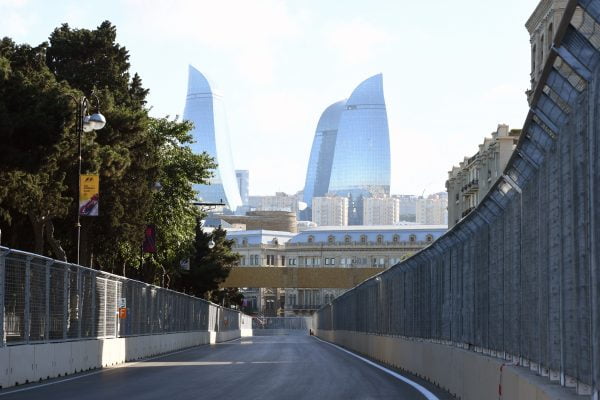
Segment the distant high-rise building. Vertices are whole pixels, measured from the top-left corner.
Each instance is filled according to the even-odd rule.
[[[433,225],[446,225],[448,220],[447,205],[448,207],[448,197],[446,192],[440,192],[429,196],[426,198],[418,198],[416,206],[416,222],[420,224]]]
[[[249,197],[249,170],[235,170],[236,178],[241,199],[242,203],[244,206],[248,205]]]
[[[276,192],[275,196],[249,196],[248,204],[250,209],[258,211],[286,211],[298,214],[298,197],[295,195],[291,195],[281,192]]]
[[[344,226],[348,225],[348,198],[344,197],[332,196],[334,197],[313,197],[312,220],[319,226]]]
[[[312,198],[325,196],[328,191],[336,141],[340,117],[345,107],[345,99],[331,105],[324,111],[319,120],[314,138],[309,161],[304,192],[303,191],[304,201],[308,206],[312,206]]]
[[[191,146],[193,152],[199,154],[206,151],[214,159],[218,166],[214,172],[214,177],[210,179],[210,185],[194,185],[194,189],[198,192],[199,199],[206,202],[224,202],[231,211],[235,211],[242,203],[236,180],[231,151],[224,103],[221,95],[202,73],[190,65],[189,72],[187,95],[183,119],[194,122],[192,133],[194,142]]]
[[[383,193],[389,195],[391,174],[390,161],[390,146],[386,107],[383,92],[383,84],[382,75],[378,74],[362,82],[353,92],[345,104],[345,108],[340,118],[328,192],[343,196],[350,194],[355,198],[376,193]]]
[[[400,213],[399,220],[406,222],[416,222],[416,207],[418,196],[414,195],[393,195],[392,197],[399,199],[400,203]]]
[[[363,225],[392,225],[399,222],[400,212],[400,200],[396,198],[384,197],[372,197],[363,199]]]
[[[378,74],[362,82],[353,92],[349,98],[330,105],[322,114],[318,124],[310,155],[303,200],[311,207],[313,197],[323,196],[329,193],[350,198],[351,224],[361,224],[363,215],[362,208],[362,199],[377,194],[389,195],[390,185],[390,149],[386,107],[384,99],[382,75]]]

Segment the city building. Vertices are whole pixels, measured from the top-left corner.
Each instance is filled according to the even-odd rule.
[[[213,84],[209,83],[208,79],[190,64],[189,71],[187,95],[184,112],[184,120],[188,120],[194,123],[194,127],[191,133],[195,142],[190,145],[193,152],[197,154],[204,152],[211,156],[218,165],[208,185],[194,185],[199,201],[218,203],[224,202],[230,211],[235,212],[238,206],[243,205],[237,184],[226,121],[225,107],[222,96]]]
[[[345,197],[333,196],[326,197],[313,197],[312,216],[312,221],[316,223],[319,226],[344,226],[348,225],[348,211],[349,199]]]
[[[531,82],[531,89],[527,91],[528,101],[531,103],[533,92],[541,76],[542,70],[553,43],[555,34],[567,4],[569,0],[541,0],[525,25],[530,36],[531,50],[531,72],[530,76]]]
[[[362,206],[363,198],[375,195],[390,195],[390,148],[386,106],[383,93],[383,76],[379,74],[369,78],[356,87],[348,99],[330,105],[321,116],[316,131],[310,155],[304,191],[304,200],[311,209],[313,205],[313,198],[331,194],[350,198],[349,223],[354,224],[362,224],[363,215]]]
[[[399,218],[400,222],[416,222],[416,207],[417,201],[419,197],[415,195],[393,195],[392,197],[399,199],[400,203],[400,216]]]
[[[289,195],[283,192],[276,192],[275,196],[249,196],[248,205],[251,210],[260,211],[285,211],[297,214],[299,210],[298,207],[298,195]]]
[[[329,189],[329,185],[337,135],[340,118],[345,108],[346,101],[342,100],[335,103],[326,108],[319,120],[315,134],[311,150],[303,195],[304,202],[310,207],[312,206],[312,197],[324,197]]]
[[[382,75],[378,74],[362,82],[353,92],[347,101],[340,118],[332,166],[328,192],[344,196],[350,194],[355,198],[377,194],[390,194],[390,151],[389,134],[386,108],[383,91],[383,80]]]
[[[421,198],[417,199],[416,210],[416,224],[437,225],[447,225],[448,217],[447,207],[448,205],[448,198],[447,193],[442,192],[440,193],[433,194],[425,198]]]
[[[455,166],[449,171],[446,186],[448,197],[448,223],[449,229],[477,206],[482,200],[496,181],[502,174],[512,154],[520,136],[521,130],[509,130],[508,125],[500,124],[490,138],[485,138],[483,143],[479,145],[479,151],[470,157],[465,157],[459,166]]]
[[[227,238],[234,241],[233,250],[240,255],[239,265],[251,267],[258,266],[277,266],[281,267],[286,266],[285,243],[296,235],[288,232],[265,230],[260,230],[227,231]],[[284,291],[278,288],[240,288],[241,293],[244,295],[244,300],[243,309],[247,312],[274,316],[278,314],[277,310],[284,307],[281,305],[285,302],[284,295]]]
[[[446,232],[446,226],[435,226],[413,225],[411,226],[371,226],[317,227],[294,234],[262,230],[240,231],[227,231],[227,238],[235,241],[232,249],[241,256],[239,266],[244,267],[326,268],[389,268],[427,246]],[[346,290],[333,287],[324,289],[300,288],[246,288],[242,290],[246,300],[246,311],[268,315],[292,315],[309,314],[343,293]]]
[[[400,218],[400,201],[398,198],[390,197],[371,197],[363,199],[363,225],[393,225],[399,222]]]
[[[236,215],[220,215],[216,216],[221,220],[224,221],[233,226],[245,226],[247,230],[266,230],[287,232],[296,233],[298,225],[296,215],[295,213],[284,211],[249,211],[244,216]]]
[[[242,203],[242,205],[247,206],[249,202],[249,170],[236,170],[235,173],[239,191]]]

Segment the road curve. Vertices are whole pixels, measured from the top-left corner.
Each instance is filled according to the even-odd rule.
[[[128,400],[247,399],[304,399],[308,400],[323,399],[425,399],[416,389],[355,357],[310,336],[263,336],[244,338],[225,343],[202,346],[145,361],[130,363],[118,368],[110,368],[38,384],[23,386],[0,391],[0,400],[50,399],[71,400],[111,400],[124,399]]]

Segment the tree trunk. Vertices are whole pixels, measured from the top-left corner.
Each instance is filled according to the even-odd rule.
[[[45,222],[43,217],[39,217],[33,214],[34,213],[29,213],[28,216],[30,221],[32,225],[34,236],[34,253],[36,254],[43,255],[44,247],[44,228]]]
[[[46,239],[49,244],[56,259],[67,262],[67,258],[66,253],[54,236],[54,226],[52,220],[48,219],[45,224]]]

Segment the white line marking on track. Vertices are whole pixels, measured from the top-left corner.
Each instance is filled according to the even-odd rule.
[[[411,386],[421,393],[427,400],[439,400],[439,398],[432,393],[421,385],[381,365],[360,356],[352,352],[333,343],[328,342],[317,337],[313,335],[313,337],[321,342],[332,346],[350,355],[359,359],[368,364],[381,370],[397,379],[402,381]]]
[[[127,362],[113,366],[106,367],[102,367],[97,371],[86,373],[76,376],[45,383],[37,384],[34,382],[28,383],[34,386],[11,390],[10,388],[0,389],[0,397],[7,395],[36,389],[57,384],[63,383],[106,372],[114,369],[125,368],[144,362],[162,358],[181,353],[189,351],[208,344],[209,343],[164,354],[163,354],[133,362]],[[231,342],[242,338],[238,338],[230,341]],[[58,378],[50,378],[53,379],[60,379]],[[3,390],[9,390],[6,392]]]

